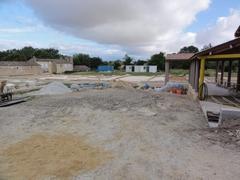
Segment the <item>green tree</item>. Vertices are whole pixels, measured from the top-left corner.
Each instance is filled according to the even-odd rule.
[[[180,53],[195,53],[199,52],[199,49],[197,47],[193,46],[186,46],[182,48],[181,48],[179,52]]]
[[[73,57],[74,65],[85,65],[91,68],[92,69],[96,69],[98,66],[103,64],[103,62],[101,58],[99,57],[91,57],[87,54],[83,54],[79,53],[81,54],[75,54]]]
[[[158,53],[160,54],[154,54],[148,62],[149,65],[156,65],[159,71],[160,70],[164,70],[165,68],[165,57],[163,52]]]
[[[132,58],[126,54],[124,58],[124,63],[123,61],[124,65],[131,65],[131,64],[133,60],[133,58]]]
[[[73,57],[74,66],[75,65],[85,65],[90,67],[91,64],[89,63],[91,63],[90,60],[91,59],[89,55],[85,54],[80,54],[82,53],[78,54],[75,54]]]
[[[202,49],[202,51],[212,48],[212,46],[210,42],[208,45],[204,45]]]
[[[57,59],[61,57],[63,57],[63,55],[61,55],[57,49],[49,48],[51,49],[36,49],[32,47],[25,47],[19,50],[15,49],[5,51],[1,51],[0,54],[0,60],[5,61],[26,61],[33,57],[34,56],[38,58],[42,58]]]
[[[147,61],[141,60],[139,60],[135,62],[135,65],[142,65],[147,64]]]
[[[97,69],[97,67],[103,64],[103,62],[101,58],[99,57],[94,57],[90,59],[90,68],[93,69]]]
[[[59,54],[59,50],[51,48],[47,49],[36,49],[34,55],[35,57],[40,58],[56,59],[60,58],[62,56]]]
[[[122,64],[120,60],[117,60],[113,62],[114,69],[116,70],[120,70],[120,68]]]
[[[37,49],[32,48],[34,47],[28,46],[30,47],[25,47],[21,49],[21,51],[24,55],[26,58],[26,60],[28,60],[32,58],[33,57],[36,50]]]

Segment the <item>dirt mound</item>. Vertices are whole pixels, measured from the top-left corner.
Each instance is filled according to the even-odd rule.
[[[74,136],[70,135],[50,136],[44,135],[38,134],[40,135],[35,135],[28,139],[22,141],[9,147],[9,148],[0,153],[3,158],[3,163],[1,163],[4,167],[0,168],[4,171],[0,173],[3,179],[43,179],[49,177],[60,179],[68,179],[76,175],[80,172],[94,169],[105,161],[110,158],[110,154],[98,148],[95,148],[89,145],[81,138]]]
[[[39,91],[34,93],[34,95],[53,95],[70,93],[73,91],[62,83],[60,82],[53,82],[44,87],[40,90]]]

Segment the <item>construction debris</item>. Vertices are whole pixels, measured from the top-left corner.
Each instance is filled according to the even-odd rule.
[[[174,94],[182,95],[186,95],[188,90],[188,85],[184,83],[178,83],[172,82],[168,82],[167,85],[161,88],[155,88],[155,91],[158,92],[168,92]]]
[[[41,89],[38,91],[31,94],[34,95],[56,95],[70,93],[72,92],[72,90],[62,83],[60,82],[52,82]]]
[[[71,90],[77,92],[75,91],[79,91],[83,89],[102,89],[111,88],[111,85],[107,83],[83,83],[79,84],[72,84],[71,86]]]

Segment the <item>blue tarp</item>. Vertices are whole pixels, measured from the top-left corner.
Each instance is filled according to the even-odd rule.
[[[114,70],[113,66],[98,66],[97,71],[100,72],[112,72]]]

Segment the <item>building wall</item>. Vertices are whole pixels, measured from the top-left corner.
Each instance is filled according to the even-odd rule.
[[[147,72],[147,66],[134,66],[134,72]]]
[[[84,72],[90,71],[90,68],[88,66],[80,65],[74,65],[73,70],[73,71]]]
[[[49,72],[49,62],[37,62],[40,66],[41,64],[41,70],[42,68],[43,72]]]
[[[73,64],[57,64],[54,62],[45,62],[37,61],[38,64],[41,65],[41,68],[45,73],[48,72],[52,74],[56,73],[58,74],[63,73],[67,71],[73,71]]]
[[[112,72],[114,70],[113,66],[98,66],[97,71],[100,72]]]
[[[125,68],[126,72],[130,72],[128,73],[133,72],[132,69],[133,66],[129,65],[128,64]]]
[[[133,69],[132,69],[134,66],[134,72],[145,72],[156,73],[157,71],[157,66],[143,66],[137,65],[133,66],[131,65],[127,65],[125,69],[127,73],[128,72],[133,72]]]
[[[73,64],[64,64],[64,70],[67,71],[73,71]]]
[[[26,75],[41,74],[42,72],[42,70],[40,66],[0,66],[0,76],[18,75]]]
[[[152,73],[156,73],[157,71],[157,66],[149,66],[149,72]]]

